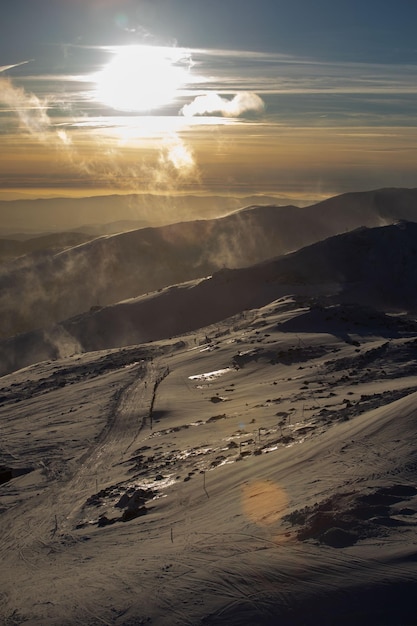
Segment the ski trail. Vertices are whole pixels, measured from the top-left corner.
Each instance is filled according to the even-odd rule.
[[[71,508],[59,526],[60,532],[70,532],[76,518],[86,499],[92,492],[105,487],[114,482],[114,466],[121,463],[126,453],[136,440],[141,430],[150,418],[150,412],[154,397],[154,390],[158,376],[158,365],[153,362],[140,364],[135,381],[125,389],[120,398],[117,406],[106,427],[102,432],[96,444],[82,464],[70,482],[63,488],[61,496],[68,503],[73,502]]]
[[[19,561],[32,569],[45,552],[44,548],[54,542],[69,541],[74,526],[87,497],[96,491],[97,484],[101,488],[114,482],[115,466],[121,462],[125,453],[134,443],[143,427],[150,418],[150,411],[160,375],[157,362],[142,362],[136,367],[133,382],[129,382],[122,392],[116,407],[97,439],[77,463],[77,468],[71,476],[57,478],[45,492],[16,506],[2,515],[3,537],[0,547],[0,558],[4,564]]]

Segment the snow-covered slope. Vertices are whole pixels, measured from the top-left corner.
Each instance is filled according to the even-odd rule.
[[[259,309],[254,309],[172,340],[85,354],[33,366],[2,378],[0,462],[11,479],[2,485],[0,615],[2,623],[61,626],[110,624],[128,626],[144,624],[331,626],[335,624],[367,626],[415,624],[417,487],[416,420],[417,381],[416,350],[417,333],[415,323],[352,305],[306,307],[297,298],[284,297]]]
[[[79,352],[118,347],[170,337],[215,323],[239,312],[264,305],[286,294],[295,294],[328,302],[349,302],[365,304],[392,311],[415,311],[417,306],[417,223],[401,222],[397,224],[373,229],[361,229],[325,240],[293,253],[252,266],[238,269],[223,269],[205,279],[188,282],[106,307],[98,307],[52,327],[8,339],[0,343],[0,373],[4,374],[38,361],[65,356]]]

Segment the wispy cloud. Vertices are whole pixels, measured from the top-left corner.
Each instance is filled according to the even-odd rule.
[[[296,94],[327,93],[387,94],[395,92],[400,94],[417,93],[417,66],[408,64],[347,63],[323,61],[286,55],[232,50],[195,50],[192,54],[201,77],[200,89],[209,89],[220,94],[235,91],[250,91],[260,94],[292,93]]]
[[[0,67],[0,73],[14,68],[19,66],[24,65],[30,62],[30,60],[26,60],[21,62],[9,65],[1,66]]]
[[[19,120],[21,129],[26,131],[33,135],[39,136],[46,132],[50,126],[50,121],[47,112],[47,106],[36,95],[27,93],[23,88],[15,86],[9,78],[0,78],[0,104],[5,105],[15,112]]]
[[[35,94],[27,93],[24,88],[16,86],[9,77],[0,77],[0,104],[4,106],[17,115],[20,123],[20,128],[32,134],[38,135],[43,133],[50,127],[50,121],[46,111],[47,107]],[[8,65],[0,66],[0,73],[28,63],[29,61],[22,62]]]
[[[26,134],[47,148],[54,150],[63,157],[73,171],[78,171],[80,177],[86,177],[99,183],[122,189],[126,186],[148,191],[173,189],[182,180],[188,178],[195,182],[198,178],[198,169],[192,149],[175,131],[165,132],[163,141],[154,142],[152,166],[141,157],[141,147],[149,153],[149,140],[141,145],[139,139],[129,145],[131,150],[136,148],[138,154],[137,163],[127,165],[124,156],[124,147],[121,135],[109,139],[109,122],[107,117],[84,116],[81,123],[71,116],[74,95],[68,97],[69,107],[64,121],[53,112],[58,99],[41,98],[14,83],[9,77],[0,77],[0,104],[3,108],[2,112],[12,114],[12,119],[17,121],[20,134]],[[65,103],[60,96],[59,107],[64,113]],[[86,130],[82,136],[77,130],[83,126]],[[119,117],[119,124],[123,125],[125,120]],[[4,71],[11,66],[4,66]]]

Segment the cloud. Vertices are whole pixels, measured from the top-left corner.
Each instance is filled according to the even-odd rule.
[[[50,127],[50,121],[47,112],[47,106],[36,95],[27,93],[24,89],[16,86],[13,83],[8,77],[0,77],[0,104],[6,105],[17,115],[20,122],[21,128],[27,131],[31,134],[42,134]],[[28,63],[30,61],[23,61],[23,62],[4,66],[0,66],[0,73],[4,72],[15,67]]]
[[[1,66],[0,67],[0,73],[8,70],[25,64],[31,62],[28,60],[9,65]]]
[[[238,92],[231,101],[215,93],[211,93],[204,95],[197,96],[194,101],[182,108],[181,112],[184,116],[189,117],[216,113],[226,117],[238,117],[247,112],[262,112],[266,106],[263,101],[255,92]]]
[[[178,135],[173,135],[168,143],[167,141],[165,148],[161,153],[159,159],[160,163],[170,163],[178,173],[183,176],[192,173],[196,166],[193,155],[190,149],[181,139]]]
[[[150,167],[146,172],[142,167],[142,173],[146,174],[147,186],[147,191],[169,191],[175,189],[179,184],[185,181],[198,183],[200,178],[200,173],[192,152],[188,145],[175,133],[173,133],[165,139],[159,151],[157,161],[154,167]]]
[[[7,78],[0,78],[0,103],[5,104],[16,113],[20,122],[22,128],[32,134],[42,134],[50,127],[50,121],[47,112],[47,106],[36,95],[27,93],[23,88],[17,87]]]
[[[124,147],[118,144],[117,139],[107,143],[104,138],[88,130],[80,140],[78,134],[72,131],[74,125],[72,121],[63,122],[55,115],[50,118],[50,107],[56,107],[57,99],[41,98],[37,95],[17,85],[8,77],[0,75],[0,105],[5,106],[17,122],[19,132],[30,136],[34,140],[63,156],[73,171],[75,170],[81,178],[93,179],[96,184],[103,183],[121,188],[132,188],[169,191],[176,188],[187,179],[194,182],[199,181],[199,172],[191,149],[178,133],[172,132],[165,136],[162,142],[155,142],[153,152],[148,164],[142,154],[142,144],[137,144],[137,160],[132,164],[126,164]],[[11,66],[2,66],[0,71],[4,71]]]

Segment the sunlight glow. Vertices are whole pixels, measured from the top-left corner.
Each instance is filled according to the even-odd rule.
[[[149,111],[173,102],[180,89],[189,82],[189,69],[191,65],[191,57],[186,51],[176,48],[149,46],[127,46],[115,50],[115,56],[105,68],[95,76],[96,87],[95,96],[97,100],[117,110],[123,111],[140,112]]]
[[[203,117],[187,118],[183,116],[174,116],[134,114],[130,115],[99,117],[77,118],[65,127],[71,130],[74,136],[80,137],[84,130],[91,138],[116,141],[119,146],[132,146],[149,147],[155,147],[155,141],[180,134],[187,133],[190,139],[192,132],[197,133],[205,126],[230,126],[237,125],[237,121],[233,118],[211,117]]]

